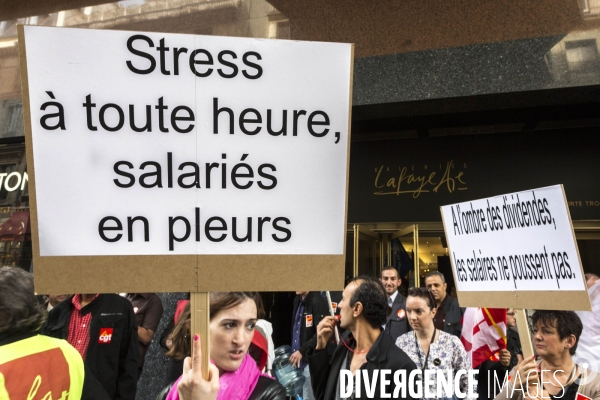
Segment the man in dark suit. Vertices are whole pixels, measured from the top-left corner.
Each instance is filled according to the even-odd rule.
[[[308,350],[312,348],[316,345],[316,328],[325,315],[329,315],[329,308],[326,299],[318,292],[296,292],[297,296],[294,300],[293,316],[292,321],[292,347],[293,353],[290,357],[290,363],[304,370],[304,375],[306,379],[303,389],[303,400],[314,400],[313,393],[311,388],[309,371],[305,356]]]
[[[326,316],[317,327],[317,339],[315,348],[309,349],[307,353],[313,391],[317,400],[332,400],[340,398],[340,378],[343,370],[345,376],[356,374],[366,370],[369,377],[384,370],[388,372],[386,387],[381,387],[382,379],[371,379],[367,386],[374,390],[371,397],[367,395],[365,381],[361,379],[359,388],[352,388],[352,384],[348,389],[356,394],[360,390],[361,398],[379,399],[380,396],[389,398],[395,388],[393,377],[396,371],[404,371],[407,378],[416,367],[414,363],[405,352],[395,345],[390,336],[382,331],[381,327],[386,321],[388,308],[386,293],[380,281],[371,277],[366,276],[355,278],[346,286],[340,305],[340,326],[347,330],[330,360],[326,348],[332,337],[337,318]]]
[[[394,343],[399,336],[409,331],[409,325],[406,316],[406,297],[399,293],[398,289],[402,282],[396,268],[392,266],[385,266],[380,273],[380,280],[383,285],[387,295],[388,305],[391,309],[391,312],[387,318],[384,330],[391,336]]]

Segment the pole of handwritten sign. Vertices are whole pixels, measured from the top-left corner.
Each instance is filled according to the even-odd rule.
[[[524,359],[528,359],[534,355],[529,326],[527,315],[525,309],[515,309],[515,316],[517,324],[519,328],[519,335]],[[538,375],[538,387],[540,387],[540,380]]]
[[[530,334],[528,319],[526,314],[526,310],[522,309],[515,309],[515,316],[519,329],[519,333],[524,360],[534,355]]]
[[[193,338],[196,333],[201,337],[201,344],[202,358],[201,363],[203,378],[208,380],[209,363],[210,353],[210,336],[209,332],[210,314],[209,292],[200,292],[198,293],[190,293],[190,302],[191,332],[192,348],[193,350]]]

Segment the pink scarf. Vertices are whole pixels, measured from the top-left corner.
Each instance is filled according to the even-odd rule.
[[[220,376],[219,381],[220,385],[218,393],[217,400],[247,400],[250,396],[256,386],[260,375],[273,379],[272,377],[266,374],[261,374],[254,359],[247,353],[238,370],[224,373]],[[181,379],[181,376],[173,385],[168,395],[165,400],[179,400],[179,396],[177,387]]]

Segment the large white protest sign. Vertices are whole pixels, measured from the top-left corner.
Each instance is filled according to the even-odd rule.
[[[332,266],[339,276],[343,276],[352,60],[352,45],[153,33],[68,29],[25,26],[20,42],[26,64],[25,80],[29,107],[28,134],[29,168],[35,190],[34,255],[40,264],[54,257],[117,257],[122,268],[124,256],[183,256],[206,256],[195,259],[201,270],[222,266],[223,260],[208,256],[235,255],[312,256],[311,266],[319,267],[314,256],[336,256]],[[245,270],[269,276],[269,270],[257,270],[265,259],[246,258]],[[292,275],[307,283],[314,274],[309,267]],[[279,265],[290,263],[290,258],[278,260]],[[296,259],[292,264],[306,263],[308,259]],[[260,285],[247,284],[246,290]],[[161,258],[172,264],[173,258]]]
[[[562,185],[553,186],[441,207],[442,215],[458,294],[462,306],[573,309],[590,307],[582,268]]]

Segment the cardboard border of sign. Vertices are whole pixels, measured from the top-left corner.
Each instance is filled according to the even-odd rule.
[[[587,290],[583,291],[558,291],[554,290],[542,291],[500,291],[496,292],[490,291],[459,291],[457,283],[454,261],[451,256],[452,272],[459,303],[461,307],[511,308],[520,309],[576,310],[585,311],[591,311],[591,304]],[[560,185],[562,191],[564,202],[569,220],[573,240],[576,241],[569,209],[563,185]],[[579,252],[577,245],[575,246],[580,267],[580,275],[585,284],[584,273]],[[445,233],[446,231],[446,223],[442,210],[442,206],[440,209]],[[450,247],[450,243],[448,241],[448,248],[449,254],[452,254]]]
[[[26,56],[26,43],[23,24],[17,26],[20,57],[27,165],[29,177],[30,215],[35,276],[35,288],[38,293],[103,293],[126,292],[198,292],[221,291],[258,291],[343,290],[346,255],[346,236],[350,158],[350,148],[354,47],[352,43],[350,54],[350,83],[348,105],[348,133],[347,141],[345,211],[344,223],[340,230],[344,237],[343,255],[178,255],[82,256],[62,257],[56,256],[40,256],[33,146],[29,89]],[[76,240],[76,238],[64,238],[64,240]]]

